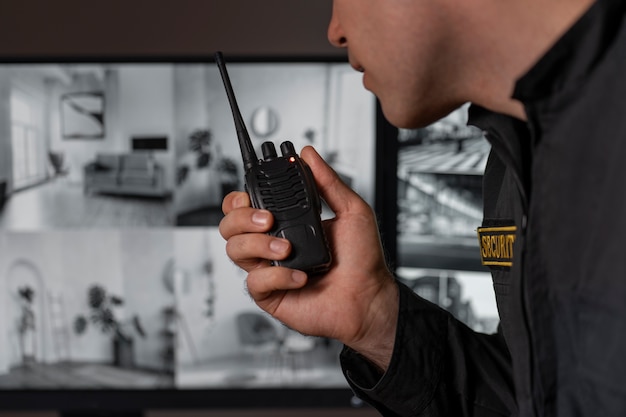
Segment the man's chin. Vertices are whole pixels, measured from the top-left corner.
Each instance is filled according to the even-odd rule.
[[[397,107],[390,108],[381,101],[382,112],[388,122],[397,128],[410,129],[416,129],[425,127],[445,117],[460,106],[452,106],[440,109],[436,109],[433,107],[428,107],[420,109],[411,109],[410,111],[405,107],[401,108]]]
[[[408,129],[412,129],[423,128],[436,121],[438,119],[434,119],[423,117],[423,115],[411,114],[410,112],[396,111],[386,111],[383,105],[382,111],[385,118],[389,123],[398,128]]]

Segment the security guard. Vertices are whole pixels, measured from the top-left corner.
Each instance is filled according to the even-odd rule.
[[[289,255],[290,243],[263,234],[272,227],[272,214],[252,209],[245,193],[231,193],[222,204],[226,215],[220,225],[230,258],[247,271],[248,292],[260,307],[288,325],[304,333],[336,338],[346,345],[340,358],[346,378],[355,392],[386,416],[415,416],[626,417],[626,267],[626,93],[626,3],[622,0],[436,0],[335,0],[328,35],[335,46],[347,48],[352,67],[363,72],[363,84],[379,98],[387,120],[399,127],[425,126],[470,100],[470,123],[484,130],[493,147],[484,176],[484,222],[478,230],[483,263],[491,268],[501,322],[497,334],[477,334],[445,312],[396,282],[385,264],[373,213],[309,147],[300,153],[311,168],[322,195],[337,216],[326,224],[334,261],[328,274],[313,279],[298,271],[272,266],[268,259],[282,259]]]

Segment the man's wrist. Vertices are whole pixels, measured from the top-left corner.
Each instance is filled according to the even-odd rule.
[[[380,295],[375,298],[369,310],[371,319],[365,325],[363,336],[356,341],[345,344],[353,350],[357,352],[364,357],[383,372],[387,370],[392,357],[395,341],[397,326],[399,306],[399,291],[395,280],[391,277],[390,282],[382,287]]]

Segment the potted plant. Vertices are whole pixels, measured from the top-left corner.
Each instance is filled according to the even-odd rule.
[[[21,315],[18,322],[18,330],[20,337],[20,346],[22,354],[22,360],[25,365],[34,362],[36,337],[35,332],[35,315],[33,307],[34,297],[34,290],[28,285],[18,289],[18,296],[21,306]]]
[[[220,174],[220,180],[222,192],[222,196],[225,196],[232,191],[237,190],[239,183],[238,170],[236,162],[230,158],[226,157],[221,157],[218,163],[217,168]]]
[[[209,149],[212,139],[212,133],[207,129],[196,129],[189,135],[189,149],[197,154],[196,166],[198,169],[207,167],[211,161],[211,154]]]
[[[118,296],[108,293],[102,286],[94,285],[88,289],[88,302],[91,312],[89,318],[92,324],[97,327],[104,333],[112,335],[113,339],[114,365],[121,367],[130,368],[134,367],[133,341],[132,330],[145,339],[146,335],[137,314],[129,319],[121,322],[117,317],[114,309],[124,304],[123,299]],[[88,326],[89,321],[84,315],[80,315],[75,319],[74,328],[77,334],[84,334]]]

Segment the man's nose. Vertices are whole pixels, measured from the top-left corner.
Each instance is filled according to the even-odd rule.
[[[334,10],[328,27],[327,36],[329,41],[332,45],[336,47],[341,48],[347,47],[347,39]]]

